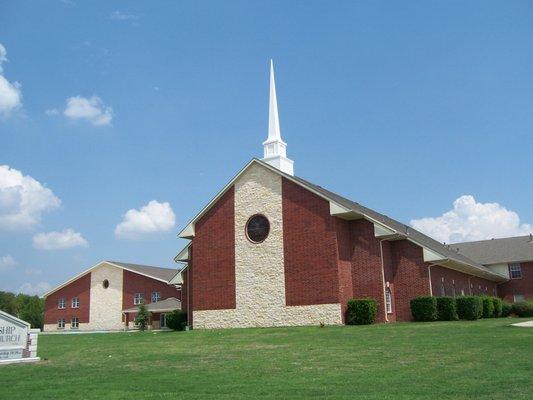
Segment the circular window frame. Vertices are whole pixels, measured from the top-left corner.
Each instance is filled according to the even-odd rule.
[[[268,237],[270,233],[271,227],[270,221],[269,220],[264,214],[258,213],[249,217],[245,225],[244,232],[245,230],[245,235],[248,241],[254,244],[259,244],[264,242]],[[256,241],[250,238],[249,234],[248,236],[248,230],[249,224],[255,217],[262,217],[267,222],[267,226],[268,226],[267,232],[263,239],[259,241]]]
[[[102,287],[105,289],[107,289],[109,287],[109,283],[108,279],[104,279],[102,283]]]

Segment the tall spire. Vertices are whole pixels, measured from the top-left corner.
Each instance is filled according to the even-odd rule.
[[[270,61],[270,87],[269,110],[269,118],[268,133],[268,137],[267,141],[280,140],[282,141],[280,129],[278,109],[276,91],[273,63],[272,58]]]
[[[263,142],[264,150],[264,156],[263,161],[275,167],[288,174],[293,175],[293,161],[286,157],[286,148],[287,144],[282,140],[281,135],[279,120],[276,91],[274,73],[273,61],[271,59],[270,66],[270,88],[269,111],[268,136],[267,140]]]

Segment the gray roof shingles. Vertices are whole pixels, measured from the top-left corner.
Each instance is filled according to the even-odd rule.
[[[457,249],[462,253],[478,262],[486,265],[504,263],[518,262],[533,261],[533,239],[530,235],[498,239],[485,240],[452,244],[451,247]]]
[[[166,268],[151,266],[135,264],[119,262],[115,261],[106,261],[108,262],[135,272],[168,282],[175,276],[178,271],[177,269]]]

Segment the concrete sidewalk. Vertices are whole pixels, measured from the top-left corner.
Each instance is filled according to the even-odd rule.
[[[528,321],[519,323],[512,324],[512,326],[522,327],[526,327],[533,328],[533,319],[532,321]]]

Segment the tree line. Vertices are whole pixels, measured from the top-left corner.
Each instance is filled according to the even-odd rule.
[[[20,293],[16,295],[10,292],[0,291],[0,310],[1,310],[17,317],[25,321],[30,323],[32,328],[37,328],[42,329],[44,320],[44,300],[38,296],[32,296]]]

